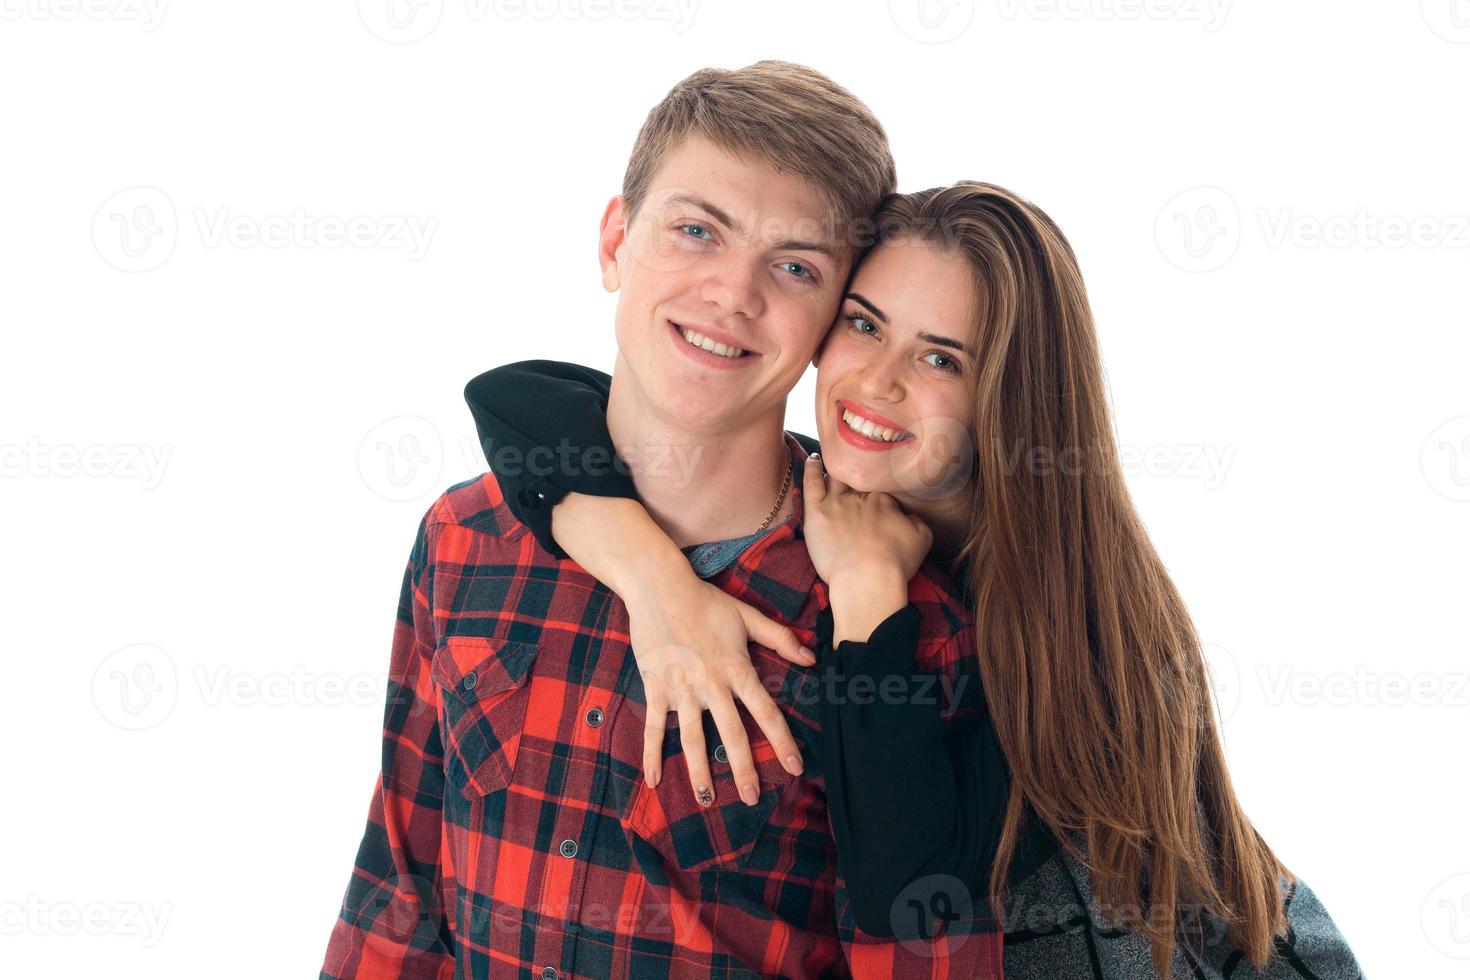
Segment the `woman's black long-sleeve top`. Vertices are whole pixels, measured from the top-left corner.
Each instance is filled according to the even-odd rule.
[[[932,909],[934,894],[945,891],[950,899],[983,903],[1009,789],[1009,774],[985,704],[975,658],[969,658],[954,689],[956,717],[946,725],[937,677],[927,696],[902,697],[821,697],[823,744],[812,748],[820,754],[840,870],[850,887],[857,925],[872,936],[906,935],[917,927],[910,900]],[[487,458],[511,509],[550,554],[568,557],[551,535],[551,510],[568,492],[637,498],[631,474],[614,452],[605,417],[610,378],[606,373],[567,362],[532,359],[495,368],[472,379],[464,390]],[[917,666],[919,611],[910,603],[879,624],[866,642],[846,640],[833,651],[831,610],[818,615],[817,674],[836,693],[860,690],[851,680],[866,675],[861,690],[881,691],[884,677],[901,676],[916,696],[924,685],[907,680],[928,674]],[[1057,850],[1056,842],[1027,808],[1021,841],[1007,880],[1013,885],[1023,880]],[[798,435],[803,444],[815,449],[815,441]]]

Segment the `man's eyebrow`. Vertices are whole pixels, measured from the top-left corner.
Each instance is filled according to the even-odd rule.
[[[667,204],[685,204],[705,211],[717,221],[729,228],[738,236],[743,237],[747,235],[745,228],[726,211],[712,202],[693,194],[678,194],[669,198]],[[816,252],[834,261],[838,259],[838,249],[832,245],[824,242],[789,239],[774,244],[773,248],[779,250]]]
[[[816,252],[834,261],[838,258],[837,249],[826,243],[795,240],[787,240],[777,243],[773,248],[777,250],[796,251],[811,251]]]
[[[917,337],[927,343],[931,343],[951,348],[973,357],[973,354],[967,345],[949,337],[923,332],[917,333]],[[865,297],[855,292],[849,292],[847,297],[865,307],[882,325],[888,325],[887,316],[878,307]]]
[[[686,204],[704,210],[719,222],[734,231],[737,235],[744,236],[746,232],[742,225],[733,218],[728,212],[706,199],[690,194],[678,194],[668,199],[668,204]]]

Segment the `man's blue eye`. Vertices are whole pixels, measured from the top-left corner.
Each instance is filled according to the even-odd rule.
[[[812,278],[812,273],[809,268],[798,262],[792,261],[781,263],[782,268],[786,268],[799,278]]]
[[[680,225],[680,231],[690,232],[693,237],[699,238],[704,235],[708,235],[708,230],[702,226],[694,224]]]

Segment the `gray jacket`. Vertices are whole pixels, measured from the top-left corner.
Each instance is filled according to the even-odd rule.
[[[1013,890],[1006,912],[1004,970],[1007,980],[1155,980],[1149,941],[1138,933],[1120,931],[1107,925],[1092,894],[1086,869],[1063,848]],[[1276,943],[1276,952],[1263,972],[1257,972],[1225,938],[1223,925],[1207,916],[1191,944],[1201,948],[1190,952],[1176,945],[1169,980],[1362,980],[1363,974],[1346,942],[1311,889],[1299,880],[1285,898],[1290,931]]]

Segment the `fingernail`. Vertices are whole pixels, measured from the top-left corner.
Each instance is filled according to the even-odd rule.
[[[699,805],[708,807],[713,801],[713,795],[707,787],[699,787],[696,792],[696,797]]]
[[[645,770],[645,780],[646,784],[650,789],[655,787],[656,783],[656,778],[654,769],[650,767]]]
[[[820,453],[814,452],[809,455],[808,459],[815,460],[820,459]]]
[[[804,771],[803,763],[798,755],[793,754],[786,757],[785,761],[788,770],[798,775]]]
[[[758,800],[759,795],[756,789],[753,785],[747,784],[741,787],[740,794],[743,801],[748,805],[755,805]]]

